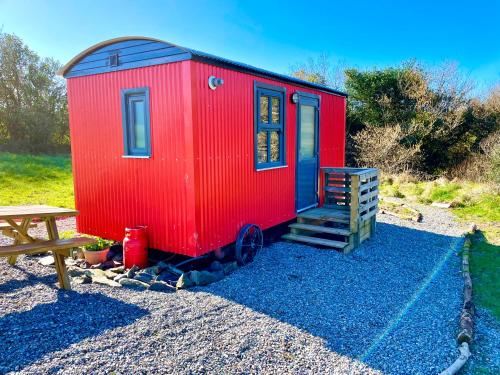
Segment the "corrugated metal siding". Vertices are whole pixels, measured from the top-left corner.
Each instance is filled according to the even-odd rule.
[[[266,229],[295,217],[296,106],[288,100],[293,91],[307,91],[321,96],[320,123],[320,166],[343,166],[344,159],[345,98],[339,96],[192,61],[174,63],[68,79],[68,90],[76,204],[81,213],[77,220],[78,231],[116,240],[122,240],[125,226],[148,225],[151,247],[192,256],[199,255],[234,241],[239,230],[245,223],[255,223]],[[253,85],[255,80],[286,88],[286,155],[287,167],[257,172],[254,168],[254,130]],[[123,149],[120,89],[143,87],[150,87],[152,159],[136,159],[122,158]],[[211,74],[225,79],[224,85],[213,91],[208,88],[207,79]]]
[[[197,239],[195,227],[192,136],[189,114],[186,119],[185,104],[190,101],[184,95],[184,90],[190,90],[190,78],[189,61],[180,62],[117,72],[68,79],[68,91],[76,206],[80,213],[77,219],[78,231],[116,240],[122,240],[125,226],[148,225],[151,247],[189,255],[196,255]],[[150,87],[150,104],[152,159],[123,158],[123,142],[120,91],[125,88]],[[191,107],[187,107],[188,115]]]
[[[345,165],[345,142],[346,108],[346,98],[344,97],[323,94],[321,99],[322,101],[320,109],[320,167],[341,167]],[[319,191],[320,197],[320,204],[323,204],[324,199],[323,182],[323,177],[320,173],[320,187]]]
[[[233,242],[240,228],[246,223],[255,223],[265,229],[294,218],[296,214],[295,209],[296,125],[296,106],[290,100],[290,94],[296,91],[307,91],[321,96],[320,128],[320,162],[322,166],[343,166],[344,159],[345,98],[322,92],[279,82],[198,62],[192,62],[193,108],[193,122],[195,147],[196,203],[196,219],[202,253]],[[255,171],[254,160],[254,130],[253,85],[255,80],[286,88],[285,106],[286,116],[286,159],[287,167],[263,171]],[[213,91],[208,88],[207,79],[211,74],[224,79],[224,85]]]

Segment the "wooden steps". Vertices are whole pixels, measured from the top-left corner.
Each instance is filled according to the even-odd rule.
[[[346,248],[349,244],[347,242],[343,242],[314,237],[311,237],[302,235],[291,234],[286,234],[281,237],[284,239],[312,244],[335,248],[342,249]]]
[[[327,227],[319,225],[315,225],[299,223],[294,223],[289,225],[290,228],[297,229],[314,232],[319,233],[324,233],[345,236],[349,236],[351,233],[348,229]]]
[[[302,212],[297,215],[297,223],[293,223],[289,225],[290,233],[281,237],[287,240],[328,247],[345,252],[349,252],[352,248],[350,238],[352,233],[348,225],[350,221],[349,212],[336,209],[321,207],[323,208],[315,208]]]
[[[334,222],[338,223],[349,224],[350,220],[350,216],[349,212],[340,210],[324,208],[315,208],[310,210],[308,210],[300,213],[296,216],[299,218],[311,220],[317,220]]]

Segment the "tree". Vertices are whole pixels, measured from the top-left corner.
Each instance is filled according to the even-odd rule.
[[[14,35],[0,32],[0,144],[6,150],[29,152],[50,152],[68,150],[69,146],[66,93],[64,82],[55,75],[60,66],[58,62],[50,58],[41,58],[26,46],[21,39]]]
[[[498,112],[486,110],[485,104],[479,100],[469,98],[472,86],[470,81],[461,76],[456,66],[452,64],[446,64],[435,69],[425,69],[415,62],[408,62],[399,67],[379,70],[361,71],[350,69],[346,71],[346,88],[349,94],[348,121],[350,134],[356,143],[355,159],[360,163],[367,163],[366,155],[383,155],[389,147],[388,142],[394,142],[389,149],[396,150],[403,156],[400,147],[407,150],[405,168],[411,167],[412,171],[428,174],[441,174],[463,161],[479,148],[481,141],[498,128]],[[385,169],[398,169],[401,163],[394,163],[394,168],[385,165]],[[374,127],[389,128],[389,131],[375,131]],[[367,136],[376,138],[367,144]],[[391,131],[400,137],[387,136]],[[370,160],[378,160],[375,156]]]
[[[303,80],[331,87],[337,89],[343,89],[344,76],[341,62],[333,65],[330,61],[329,56],[323,53],[319,55],[317,59],[310,58],[304,63],[300,63],[290,66],[290,74],[295,77]]]

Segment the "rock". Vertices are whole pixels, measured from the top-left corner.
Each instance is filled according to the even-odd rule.
[[[116,267],[116,264],[111,260],[109,261],[108,259],[108,261],[101,263],[93,265],[89,268],[94,269],[100,269],[105,270],[111,268]]]
[[[92,282],[92,278],[87,276],[88,275],[82,275],[84,276],[80,276],[72,278],[72,283],[77,284],[87,284]]]
[[[155,281],[150,285],[148,289],[153,291],[170,293],[176,291],[176,289],[167,283],[160,281]]]
[[[96,276],[106,277],[105,273],[106,272],[100,269],[90,269],[85,271],[85,275],[89,276],[90,277],[98,277]]]
[[[124,273],[125,268],[124,267],[122,264],[121,266],[110,268],[109,271],[119,274],[120,274]]]
[[[83,260],[82,259],[79,263],[79,267],[83,269],[90,269],[91,265],[87,262]]]
[[[219,281],[223,279],[225,276],[224,272],[222,271],[217,271],[212,273],[216,279],[215,281]]]
[[[116,265],[112,259],[111,261],[107,261],[101,264],[101,269],[106,270],[110,268],[112,268],[116,267]]]
[[[162,261],[158,262],[156,266],[159,267],[160,271],[160,273],[165,270],[168,269],[169,266],[168,263],[164,262],[165,261]]]
[[[422,213],[418,212],[413,218],[412,216],[412,220],[416,222],[422,222],[423,218],[423,217]]]
[[[213,271],[222,271],[223,269],[222,263],[218,261],[213,261],[210,266],[210,270]]]
[[[150,283],[153,279],[155,277],[147,273],[141,272],[135,275],[133,279],[138,280],[145,283]]]
[[[156,266],[152,266],[152,267],[145,268],[140,272],[143,273],[148,274],[152,276],[155,276],[160,273],[161,270],[160,267]]]
[[[434,202],[430,205],[432,206],[440,208],[449,208],[451,207],[451,203],[445,202]]]
[[[109,279],[105,276],[101,276],[97,275],[99,276],[93,276],[92,278],[92,282],[98,284],[106,285],[114,287],[121,287],[121,284],[115,281]]]
[[[200,277],[200,271],[194,270],[186,273],[185,274],[188,279],[191,280],[192,284],[195,285],[199,285]]]
[[[73,266],[69,266],[71,267],[68,267],[68,272],[69,276],[74,277],[78,277],[86,275],[86,273],[87,271],[81,268]]]
[[[224,272],[220,271],[214,273],[209,271],[200,271],[194,270],[183,274],[179,279],[176,286],[180,289],[182,288],[186,288],[199,285],[200,286],[206,285],[221,280],[224,276]]]
[[[238,265],[236,261],[232,261],[234,262],[230,262],[223,264],[223,271],[225,275],[228,275],[238,269]]]
[[[113,280],[118,274],[114,272],[112,272],[109,268],[108,270],[104,271],[105,276],[109,279],[112,279]]]
[[[38,260],[38,263],[44,266],[51,266],[55,264],[55,261],[52,255],[48,255],[43,257]]]
[[[200,271],[198,277],[197,285],[201,285],[201,286],[210,284],[214,282],[219,280],[215,274],[211,272],[207,271]]]
[[[110,246],[109,250],[107,254],[107,260],[113,260],[115,257],[119,255],[121,257],[122,257],[123,251],[123,246],[120,244],[115,244],[111,246]]]
[[[184,272],[178,268],[170,264],[165,263],[163,264],[166,264],[166,270],[173,274],[179,275],[179,276],[183,274]]]
[[[155,278],[155,281],[159,281],[168,282],[166,281],[175,282],[179,279],[179,275],[175,275],[167,271],[164,271]]]
[[[135,265],[127,271],[126,274],[128,278],[133,279],[133,278],[135,275],[140,269],[138,266]]]
[[[142,282],[138,280],[126,278],[122,278],[119,282],[123,287],[127,287],[133,289],[140,290],[144,290],[148,288],[149,284]]]
[[[73,266],[78,265],[79,262],[76,260],[72,258],[65,258],[65,264],[68,266]]]
[[[118,281],[124,278],[127,278],[127,275],[125,274],[118,274],[113,280],[117,282],[120,282]]]
[[[176,284],[176,288],[179,289],[185,289],[191,287],[195,285],[190,279],[185,272],[179,278]]]

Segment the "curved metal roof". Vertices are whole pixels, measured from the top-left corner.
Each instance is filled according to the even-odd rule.
[[[58,71],[58,74],[65,77],[71,76],[71,70],[88,56],[106,47],[117,43],[138,40],[163,43],[183,52],[182,57],[174,59],[177,61],[186,60],[190,59],[243,72],[254,74],[259,76],[273,78],[281,81],[288,82],[302,86],[312,88],[346,97],[346,93],[321,84],[314,83],[289,76],[273,72],[246,64],[234,61],[192,49],[176,45],[159,39],[141,36],[127,36],[123,37],[115,38],[98,43],[83,51],[73,58]],[[166,63],[168,60],[156,60],[160,62],[149,63],[148,65]],[[87,73],[81,75],[96,74],[94,73]],[[137,63],[134,67],[138,67]]]

